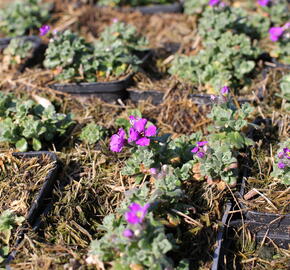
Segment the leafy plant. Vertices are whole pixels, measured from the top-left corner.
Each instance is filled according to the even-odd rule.
[[[191,15],[195,14],[199,14],[203,13],[205,9],[208,5],[208,0],[202,0],[198,1],[194,0],[185,0],[184,3],[184,13],[187,14]]]
[[[268,5],[261,7],[263,11],[268,13],[272,22],[275,24],[282,24],[288,21],[289,21],[290,17],[288,2],[287,0],[276,0],[274,1]]]
[[[40,150],[43,146],[43,142],[48,142],[53,140],[57,136],[63,135],[72,123],[71,116],[59,113],[56,113],[55,108],[51,105],[45,108],[31,100],[25,100],[14,98],[13,95],[9,94],[0,93],[0,142],[6,142],[16,146],[17,149],[21,151],[26,151],[31,145],[34,150]]]
[[[172,0],[158,0],[160,1],[154,0],[99,0],[98,3],[99,5],[104,6],[112,6],[110,7],[119,6],[129,5],[132,6],[138,6],[154,4],[164,4],[171,3],[174,1]]]
[[[275,163],[274,161],[273,171],[271,175],[273,177],[280,180],[280,181],[286,185],[290,185],[290,140],[288,139],[280,144],[280,148],[279,148],[275,157]]]
[[[206,43],[206,48],[200,52],[197,56],[178,56],[175,58],[169,71],[172,74],[176,75],[182,79],[193,83],[197,86],[202,85],[211,91],[217,92],[224,85],[231,85],[236,87],[241,84],[246,82],[248,79],[247,75],[255,68],[255,60],[260,53],[259,49],[252,46],[250,39],[244,34],[237,35],[230,32],[227,32],[222,34],[218,40],[216,41]]]
[[[26,40],[22,38],[12,38],[8,46],[5,48],[3,52],[4,56],[4,64],[12,65],[16,64],[20,64],[22,60],[27,58],[31,55],[34,45],[32,41]]]
[[[4,263],[5,258],[9,253],[10,249],[10,245],[11,231],[17,226],[21,225],[21,223],[26,219],[23,217],[18,216],[10,210],[5,210],[0,216],[0,268],[3,261]]]
[[[283,36],[282,38],[277,41],[274,48],[270,51],[270,55],[275,58],[276,58],[281,62],[285,64],[290,64],[290,48],[289,43],[290,45],[290,39],[289,34],[290,36],[290,31],[288,31],[288,33],[284,35]]]
[[[49,12],[51,5],[47,3],[42,3],[42,0],[25,0],[21,1],[13,1],[5,8],[0,10],[0,32],[9,37],[19,36],[27,34],[30,30],[34,30],[38,28],[49,19]]]
[[[44,66],[51,69],[56,69],[57,76],[56,77],[57,80],[72,81],[86,81],[93,82],[98,80],[98,78],[118,77],[125,74],[130,70],[136,70],[141,62],[139,58],[135,55],[135,50],[139,50],[143,49],[146,43],[145,39],[136,34],[136,29],[132,26],[121,23],[113,23],[111,26],[107,27],[101,35],[99,40],[94,44],[88,43],[82,38],[73,33],[68,30],[63,33],[57,33],[53,38],[46,51],[46,57],[44,62]]]
[[[94,144],[96,143],[103,138],[106,134],[106,130],[102,127],[92,122],[88,124],[82,129],[80,136],[79,136],[81,140],[88,144]]]

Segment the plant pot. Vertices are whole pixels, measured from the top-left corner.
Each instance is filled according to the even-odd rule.
[[[31,41],[33,44],[33,49],[32,56],[27,59],[24,63],[19,66],[18,70],[19,72],[23,72],[24,71],[26,67],[31,67],[39,63],[41,63],[44,58],[44,54],[46,47],[46,45],[42,43],[42,41],[40,37],[36,36],[23,36],[19,37],[22,38],[26,41]],[[0,51],[5,49],[13,38],[0,38]]]
[[[151,98],[152,104],[157,105],[162,103],[163,102],[164,94],[163,92],[151,90],[147,91],[132,90],[128,90],[128,97],[132,102],[137,103],[142,100],[147,100],[145,99]]]
[[[143,14],[149,14],[168,13],[179,13],[183,12],[183,4],[180,2],[175,2],[177,3],[158,5],[140,6],[132,8],[121,8],[121,10],[132,12],[133,11],[137,11]]]
[[[119,99],[125,99],[128,97],[128,93],[126,89],[133,84],[133,80],[134,72],[132,72],[123,79],[114,81],[106,82],[102,82],[86,83],[88,82],[81,83],[51,84],[49,87],[59,92],[70,94],[77,97],[97,97],[101,99],[106,102],[113,102]],[[142,66],[151,55],[152,52],[149,50],[145,50],[147,51],[133,52],[141,59],[142,63],[139,65]]]

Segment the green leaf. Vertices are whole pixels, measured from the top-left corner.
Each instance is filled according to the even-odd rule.
[[[17,141],[15,147],[16,145],[16,147],[20,152],[24,152],[27,151],[28,145],[27,141],[23,138]]]
[[[42,146],[40,141],[38,139],[34,138],[32,140],[33,149],[36,151],[40,150]]]

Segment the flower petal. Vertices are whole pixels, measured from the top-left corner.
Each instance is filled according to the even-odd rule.
[[[152,125],[148,127],[145,131],[145,136],[149,137],[154,136],[156,135],[157,129],[155,125]]]

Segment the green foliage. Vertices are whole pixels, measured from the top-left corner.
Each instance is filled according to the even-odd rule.
[[[67,129],[73,122],[70,115],[56,113],[55,109],[52,105],[46,108],[37,104],[31,100],[25,100],[14,98],[13,95],[0,93],[0,142],[6,142],[16,146],[19,151],[25,151],[31,146],[36,151],[41,149],[43,141],[52,141],[55,136],[64,135]]]
[[[243,34],[237,35],[230,32],[227,32],[222,34],[218,40],[207,44],[205,49],[200,51],[199,55],[193,56],[177,56],[173,62],[169,72],[176,75],[185,81],[189,81],[197,85],[203,85],[207,84],[217,92],[223,85],[236,86],[246,81],[247,80],[247,76],[255,67],[255,60],[258,56],[260,52],[259,49],[252,46],[251,41],[247,36]]]
[[[51,5],[46,3],[42,3],[42,0],[25,0],[21,1],[13,1],[5,8],[0,10],[0,32],[9,37],[19,36],[27,34],[29,30],[34,30],[40,27],[48,20],[49,16],[49,12]]]
[[[172,0],[134,0],[99,0],[98,3],[99,5],[104,6],[109,6],[113,7],[116,6],[120,6],[129,5],[134,7],[135,6],[140,6],[154,4],[165,4],[175,2]]]
[[[270,21],[268,18],[256,13],[257,14],[249,14],[243,9],[239,8],[225,7],[225,8],[218,10],[211,8],[207,9],[203,14],[202,18],[199,20],[198,31],[199,35],[203,38],[204,42],[218,40],[222,34],[231,31],[236,34],[245,34],[253,38],[258,39],[267,36],[268,30],[270,26]]]
[[[271,176],[275,178],[280,180],[281,182],[282,183],[286,185],[290,185],[290,161],[289,163],[290,157],[290,152],[284,154],[283,158],[279,158],[278,155],[278,153],[283,153],[285,148],[286,148],[290,149],[290,139],[287,140],[281,143],[276,155],[275,156],[274,164],[272,174],[271,172]],[[277,164],[281,162],[282,162],[286,165],[284,169],[279,168]]]
[[[30,56],[34,45],[32,41],[26,40],[22,38],[12,38],[8,46],[4,49],[3,54],[10,57],[10,64],[18,64],[19,62],[19,60],[25,59]]]
[[[287,0],[275,0],[272,4],[261,8],[270,15],[270,18],[273,23],[278,25],[281,24],[282,24],[290,20],[290,18],[289,5]]]
[[[192,0],[185,0],[184,3],[184,13],[187,14],[191,15],[195,14],[199,14],[203,13],[205,9],[208,5],[208,0],[198,0],[200,1]]]
[[[85,81],[92,82],[97,81],[98,77],[118,77],[125,74],[129,71],[136,70],[141,62],[139,58],[133,53],[137,50],[143,50],[145,45],[147,44],[145,38],[139,36],[134,27],[123,23],[113,23],[111,26],[107,27],[101,35],[99,40],[94,44],[87,43],[83,38],[76,35],[68,30],[63,33],[57,33],[50,43],[46,52],[46,57],[44,62],[44,66],[51,69],[58,69],[59,73],[56,77],[57,80],[72,81]]]
[[[226,143],[222,141],[218,141],[212,142],[210,140],[210,147],[207,152],[206,157],[200,160],[201,164],[201,174],[205,176],[210,177],[214,180],[222,180],[231,185],[236,183],[237,179],[237,174],[235,171],[236,169],[230,167],[237,163],[237,159],[234,155],[234,153],[231,149]]]
[[[276,42],[276,46],[270,53],[271,55],[279,60],[279,62],[290,65],[290,41],[289,32],[288,30],[288,34],[284,34],[283,37]]]
[[[106,134],[106,130],[102,127],[92,122],[88,124],[83,128],[79,137],[81,140],[88,144],[94,144],[98,142],[99,140],[103,139]]]
[[[24,217],[19,217],[9,210],[6,210],[1,214],[0,219],[0,268],[1,266],[1,262],[2,264],[5,259],[5,258],[9,253],[10,249],[9,244],[11,236],[11,232],[13,228],[20,225],[25,220]]]
[[[222,141],[230,148],[239,149],[252,144],[252,141],[248,138],[246,138],[242,131],[243,128],[248,126],[250,124],[246,119],[254,109],[247,103],[243,104],[240,109],[236,109],[230,101],[218,105],[214,105],[208,117],[213,120],[214,124],[210,127],[209,126],[209,131],[213,133],[209,136],[212,141]]]
[[[123,218],[128,206],[133,202],[145,205],[144,199],[149,195],[147,187],[131,191],[125,199],[121,206],[117,211],[121,216],[119,214],[115,215],[112,214],[105,217],[102,226],[99,228],[105,232],[102,238],[91,242],[89,254],[89,260],[94,263],[110,263],[114,265],[114,269],[132,269],[130,265],[138,265],[144,269],[162,270],[168,267],[172,269],[172,263],[166,255],[168,251],[172,250],[173,245],[165,233],[165,227],[158,221],[154,218],[152,212],[147,213],[146,217],[142,224],[134,228],[135,236],[132,238],[126,238],[123,234],[124,230],[131,227]]]

